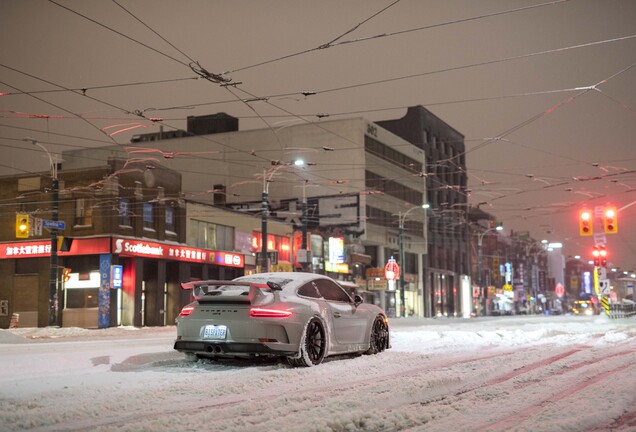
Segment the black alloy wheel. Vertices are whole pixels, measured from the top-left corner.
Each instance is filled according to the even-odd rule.
[[[370,340],[370,347],[366,354],[375,354],[383,351],[388,348],[389,344],[389,333],[388,326],[385,320],[382,316],[377,316],[374,321],[371,331]]]
[[[327,340],[325,330],[320,320],[316,318],[312,318],[307,325],[305,334],[301,343],[301,348],[299,358],[288,358],[289,363],[293,366],[302,366],[307,367],[320,364],[323,360],[326,354]]]
[[[306,346],[307,353],[310,360],[314,365],[321,363],[325,355],[326,341],[325,332],[322,325],[315,317],[309,324],[307,329]]]

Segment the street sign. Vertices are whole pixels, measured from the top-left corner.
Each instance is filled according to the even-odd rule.
[[[601,292],[601,294],[606,296],[610,295],[611,290],[610,285],[610,281],[606,279],[604,280],[599,280],[599,289]]]
[[[56,229],[60,230],[65,229],[65,222],[63,221],[43,220],[42,221],[42,225],[44,228],[51,229]]]

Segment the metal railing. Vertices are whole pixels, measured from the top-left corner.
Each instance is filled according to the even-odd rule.
[[[609,307],[610,308],[609,317],[612,319],[616,319],[634,317],[636,316],[636,304],[610,304]]]

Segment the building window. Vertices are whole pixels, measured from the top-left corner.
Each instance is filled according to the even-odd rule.
[[[131,217],[132,213],[130,205],[130,199],[126,198],[120,198],[119,203],[118,213],[119,225],[122,226],[132,226],[132,219]]]
[[[165,227],[166,231],[175,232],[176,232],[175,216],[175,212],[173,207],[166,207],[165,210]]]
[[[423,202],[424,196],[421,192],[403,185],[395,181],[383,177],[365,169],[365,186],[372,190],[378,190],[386,194],[415,205],[419,205]]]
[[[144,203],[143,206],[143,224],[144,228],[153,229],[154,229],[154,204],[152,203]]]
[[[395,165],[402,169],[417,173],[422,172],[422,164],[421,162],[409,157],[394,149],[372,138],[365,136],[365,150],[370,153]]]
[[[192,220],[190,226],[189,241],[195,244],[194,246],[207,249],[217,250],[225,250],[230,251],[234,250],[234,227],[215,224],[202,221]]]
[[[82,198],[77,198],[75,201],[75,215],[74,226],[92,226],[92,221],[93,211],[90,199]]]

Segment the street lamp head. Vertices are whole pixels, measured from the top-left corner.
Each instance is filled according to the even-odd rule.
[[[420,206],[424,209],[428,209],[430,208],[430,204],[428,203],[424,203]]]
[[[500,225],[495,228],[497,232],[498,231],[502,231],[504,229],[503,225]]]
[[[26,142],[31,142],[31,144],[36,145],[38,144],[38,141],[36,139],[29,137],[24,137],[22,140]]]

